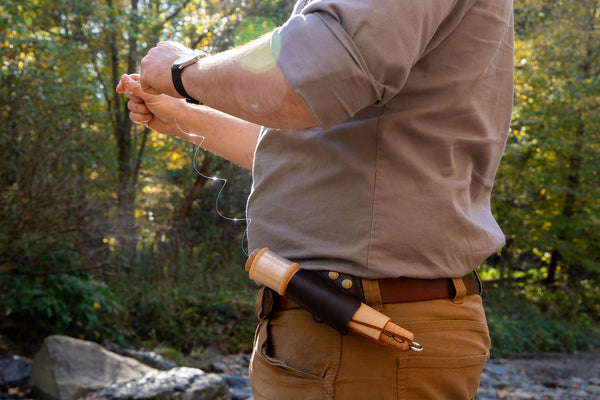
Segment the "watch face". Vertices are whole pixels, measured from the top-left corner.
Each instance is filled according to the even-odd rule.
[[[196,52],[194,52],[187,55],[183,56],[178,59],[174,61],[173,65],[179,68],[180,69],[182,69],[198,61],[199,57],[200,59],[200,54]]]

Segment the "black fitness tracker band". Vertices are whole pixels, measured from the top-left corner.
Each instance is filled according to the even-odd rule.
[[[181,73],[183,69],[197,62],[201,58],[206,56],[206,53],[196,51],[180,58],[175,60],[171,68],[173,84],[176,90],[181,96],[185,98],[188,103],[197,104],[201,104],[200,102],[189,95],[185,89],[182,82],[181,77]]]

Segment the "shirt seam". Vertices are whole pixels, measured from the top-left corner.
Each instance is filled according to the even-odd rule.
[[[375,219],[375,208],[379,174],[379,151],[381,136],[383,131],[381,126],[383,118],[386,116],[387,105],[383,105],[384,109],[382,115],[378,117],[375,140],[375,148],[374,175],[372,191],[371,208],[371,222],[369,230],[369,234],[366,258],[366,265],[365,265],[368,278],[371,278],[370,257],[371,249],[373,242]]]
[[[509,12],[509,17],[505,24],[503,32],[502,37],[489,60],[485,68],[473,83],[472,88],[474,88],[480,81],[486,77],[490,68],[495,64],[497,59],[501,53],[503,48],[507,45],[512,48],[514,46],[507,42],[507,36],[511,28],[514,29],[514,23],[512,22],[513,16],[512,5],[512,1],[510,1],[511,6]]]

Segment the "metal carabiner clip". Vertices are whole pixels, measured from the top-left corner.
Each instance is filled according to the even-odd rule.
[[[423,346],[420,344],[416,342],[412,342],[409,346],[409,349],[416,352],[420,352],[423,351]]]

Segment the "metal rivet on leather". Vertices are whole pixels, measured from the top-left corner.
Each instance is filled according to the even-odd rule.
[[[331,271],[328,275],[331,280],[334,280],[338,278],[339,277],[339,273]]]
[[[352,280],[348,279],[344,279],[342,282],[342,286],[344,289],[348,289],[352,288],[353,284]]]

